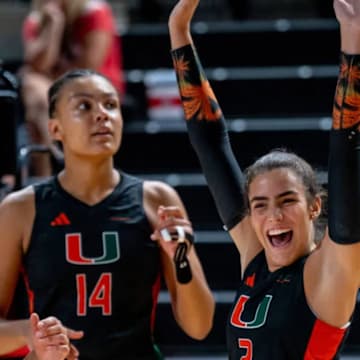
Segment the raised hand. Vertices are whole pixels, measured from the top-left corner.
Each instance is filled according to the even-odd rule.
[[[199,3],[200,3],[200,0],[179,0],[177,4],[174,7],[170,14],[169,21],[170,22],[175,22],[179,24],[188,24],[191,20]]]
[[[334,0],[334,10],[338,21],[340,26],[341,44],[341,51],[349,55],[360,54],[360,0]]]
[[[360,30],[360,0],[334,0],[334,9],[336,16],[338,20],[341,25],[351,26]]]
[[[200,1],[201,0],[180,0],[175,6],[171,12],[168,23],[171,43],[171,47],[174,49],[185,45],[191,42],[190,28],[190,24],[196,9]]]

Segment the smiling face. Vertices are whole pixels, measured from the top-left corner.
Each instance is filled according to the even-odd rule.
[[[250,210],[250,217],[252,225],[260,242],[264,248],[269,268],[272,271],[284,266],[290,265],[299,258],[309,253],[315,246],[313,220],[319,215],[321,207],[321,201],[318,196],[313,199],[310,204],[303,182],[291,169],[285,168],[278,168],[267,171],[261,172],[253,178],[248,188],[248,194]]]
[[[118,94],[110,82],[101,76],[95,74],[91,74],[67,80],[60,88],[56,95],[55,108],[49,122],[49,130],[54,140],[62,141],[65,156],[69,154],[84,157],[109,157],[115,154],[120,145],[122,130],[122,119]]]

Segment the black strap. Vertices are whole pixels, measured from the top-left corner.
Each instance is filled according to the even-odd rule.
[[[189,283],[192,279],[192,273],[190,265],[187,256],[188,245],[184,240],[183,242],[179,242],[175,252],[174,259],[177,281],[182,284],[184,284]]]
[[[177,281],[182,284],[186,284],[192,280],[192,273],[189,261],[187,255],[188,250],[194,242],[194,235],[186,232],[182,226],[175,226],[175,228],[171,231],[165,228],[160,231],[162,236],[165,241],[177,241],[178,244],[175,252],[173,260],[175,265]]]

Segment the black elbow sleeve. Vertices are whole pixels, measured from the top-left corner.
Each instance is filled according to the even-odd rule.
[[[332,130],[330,137],[330,142],[329,185],[329,234],[332,240],[338,243],[345,244],[355,243],[360,241],[360,138],[359,134],[348,130]]]
[[[189,135],[191,143],[197,154],[208,185],[215,202],[218,213],[226,230],[230,230],[238,223],[239,223],[246,213],[244,194],[244,176],[232,151],[230,142],[227,132],[222,128],[221,123],[207,123],[188,122]]]
[[[333,127],[330,134],[329,179],[329,233],[332,240],[341,244],[352,244],[360,241],[360,136],[359,132],[360,120],[360,56],[342,54],[340,70],[334,101],[333,118]]]

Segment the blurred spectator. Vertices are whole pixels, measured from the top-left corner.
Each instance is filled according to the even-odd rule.
[[[121,46],[112,9],[106,1],[102,0],[33,0],[31,11],[26,18],[23,25],[24,59],[25,65],[20,71],[20,77],[22,81],[22,98],[24,106],[25,118],[31,143],[49,146],[55,157],[61,156],[61,153],[49,138],[47,127],[47,90],[54,79],[68,70],[76,68],[90,68],[98,71],[109,78],[122,96],[124,92],[124,80],[122,74],[122,59]],[[49,155],[39,154],[32,160],[32,173],[36,176],[49,176],[51,172],[51,164]]]

